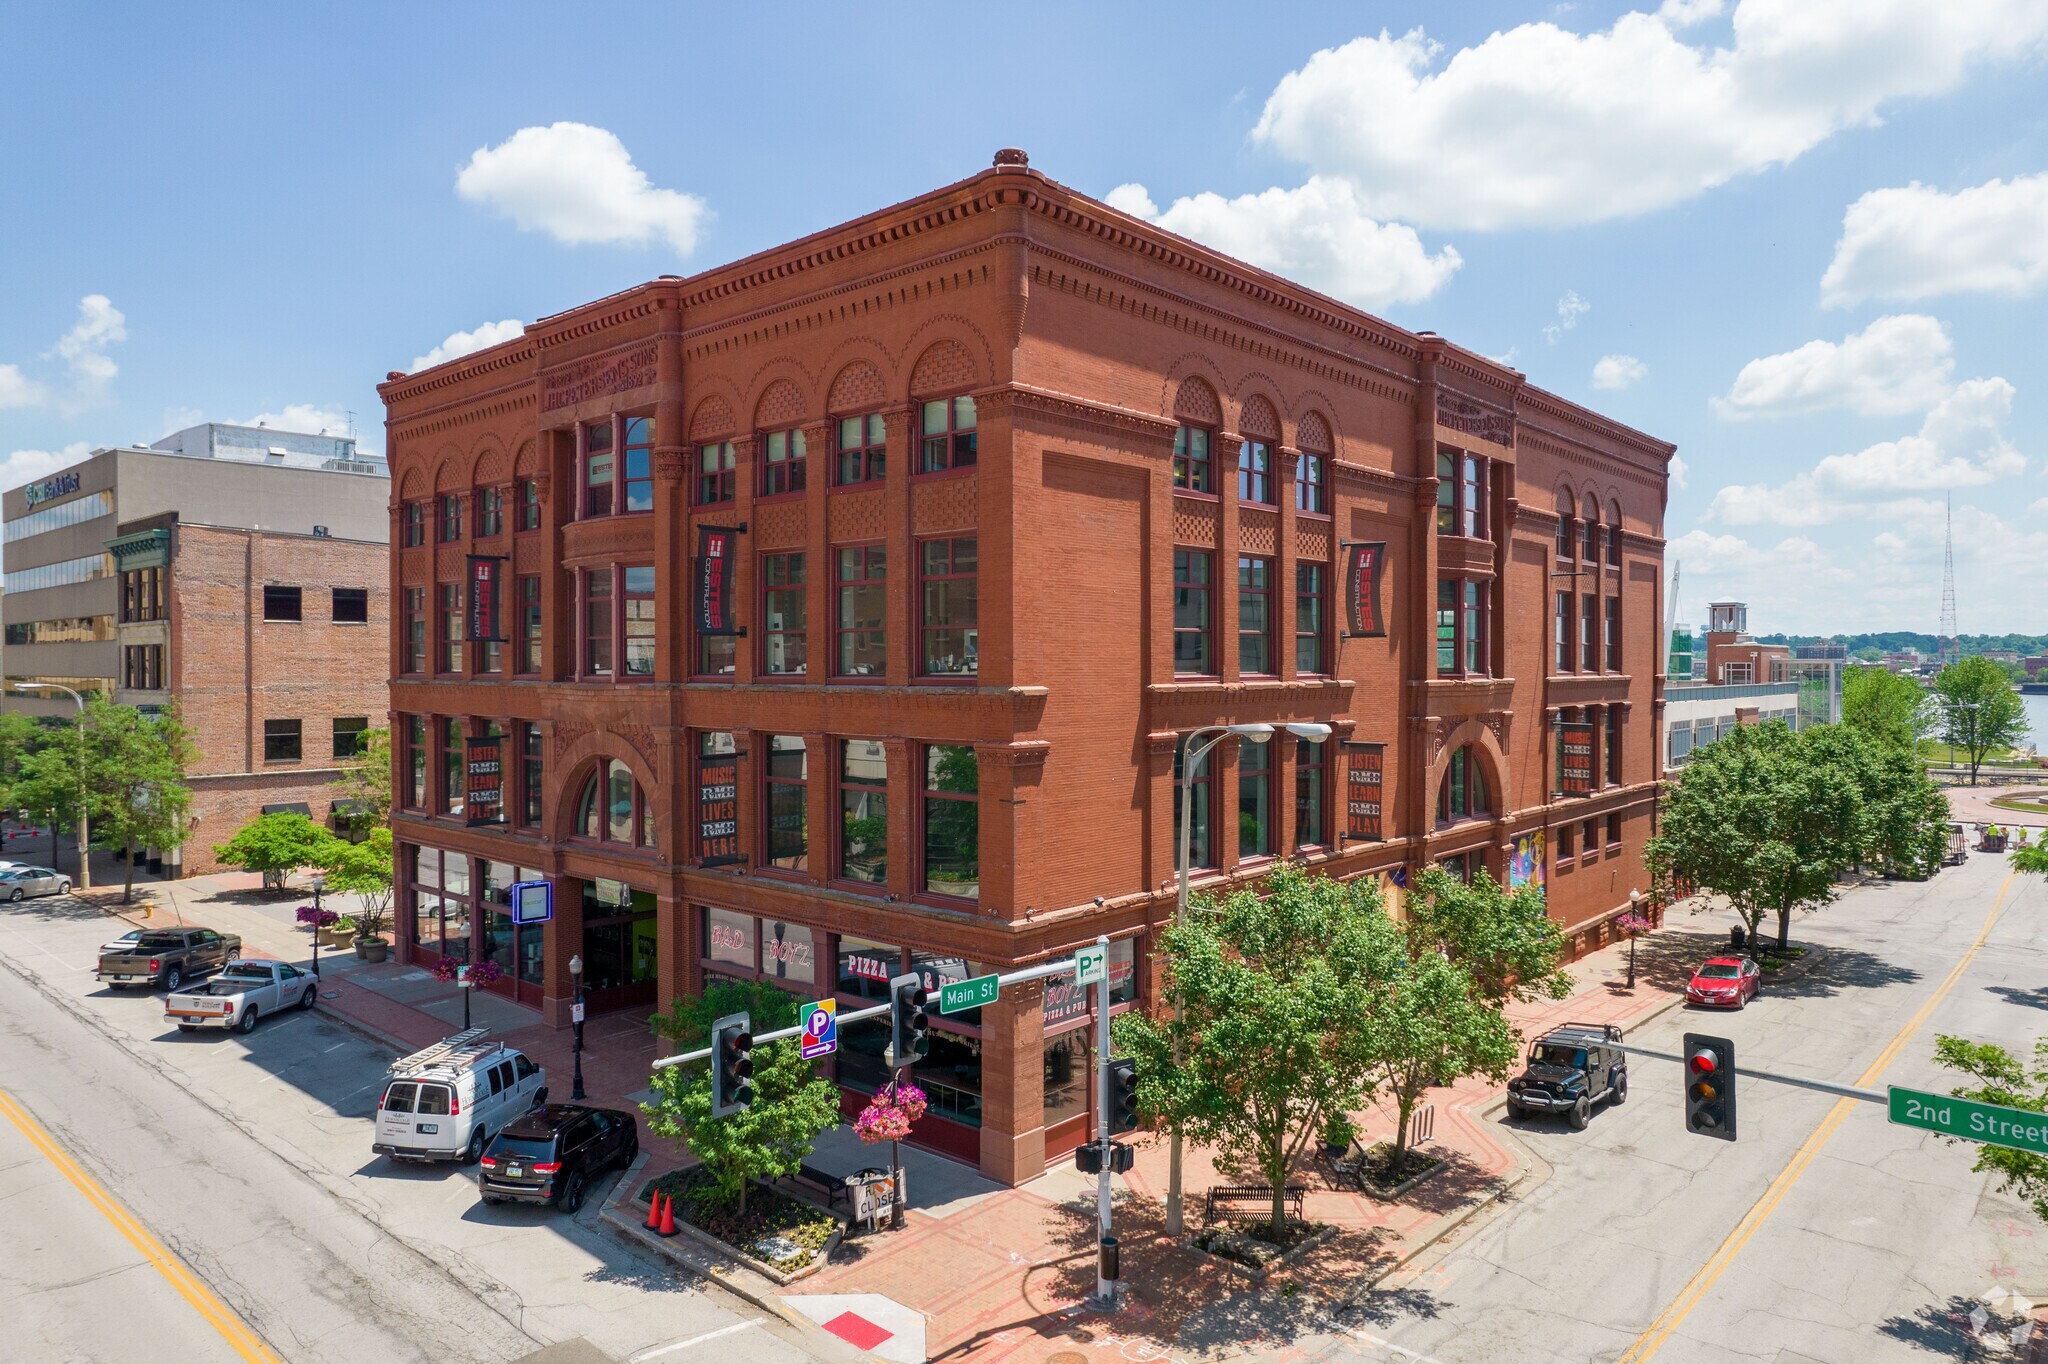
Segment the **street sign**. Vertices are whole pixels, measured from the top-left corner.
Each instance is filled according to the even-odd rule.
[[[943,983],[941,987],[940,1010],[941,1014],[950,1014],[995,1003],[999,996],[999,977],[995,974],[988,974],[963,981]]]
[[[836,999],[829,998],[808,1003],[803,1010],[804,1029],[801,1040],[801,1058],[808,1060],[831,1054],[838,1048],[836,1010]]]
[[[1890,1121],[1976,1142],[2048,1155],[2048,1115],[1944,1095],[1914,1091],[1888,1086]]]
[[[1107,948],[1099,944],[1078,948],[1075,955],[1075,983],[1080,986],[1106,981],[1107,975]]]
[[[571,1014],[571,1021],[575,1024],[585,1023],[586,1009],[585,1003],[579,1000],[572,1003]]]
[[[513,884],[509,889],[512,921],[518,925],[530,925],[546,922],[552,918],[552,884],[547,881],[524,881]]]

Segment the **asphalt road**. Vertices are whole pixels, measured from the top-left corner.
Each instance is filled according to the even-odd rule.
[[[1924,1361],[1932,1357],[1973,1358],[1969,1315],[1991,1293],[1991,1326],[2012,1310],[2008,1292],[2048,1301],[2048,1227],[1970,1168],[1976,1148],[1887,1123],[1885,1108],[1745,1078],[1738,1087],[1739,1141],[1730,1144],[1684,1132],[1678,1065],[1636,1058],[1626,1106],[1601,1110],[1583,1134],[1550,1120],[1502,1121],[1548,1166],[1548,1177],[1366,1299],[1345,1329],[1298,1343],[1312,1360],[1391,1359],[1459,1364],[1561,1360],[1718,1364],[1722,1361]],[[1881,1089],[1888,1083],[1944,1092],[1957,1082],[1930,1062],[1937,1032],[1960,1033],[2027,1052],[2048,1026],[2048,883],[2009,876],[2002,859],[1980,856],[1925,883],[1872,884],[1794,925],[1794,941],[1827,946],[1830,954],[1807,979],[1776,984],[1740,1014],[1676,1010],[1640,1029],[1629,1040],[1676,1053],[1685,1030],[1729,1036],[1739,1064]]]
[[[283,1360],[310,1364],[421,1361],[443,1364],[626,1360],[656,1352],[662,1364],[740,1357],[776,1364],[851,1356],[679,1271],[606,1229],[595,1216],[613,1178],[597,1186],[576,1219],[545,1209],[478,1206],[469,1170],[396,1168],[370,1152],[370,1115],[389,1053],[317,1013],[266,1019],[253,1035],[181,1034],[163,1022],[160,994],[106,991],[89,978],[95,947],[112,933],[105,918],[69,900],[0,906],[0,1245],[0,1298],[9,1308],[0,1358],[25,1364],[80,1360]]]

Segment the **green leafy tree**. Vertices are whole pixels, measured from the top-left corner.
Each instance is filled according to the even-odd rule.
[[[1935,706],[1931,694],[1915,679],[1877,667],[1855,667],[1846,670],[1843,677],[1842,717],[1844,725],[1870,738],[1912,751],[1920,733],[1933,727]]]
[[[2002,666],[1984,657],[1965,657],[1943,669],[1934,680],[1934,692],[1941,711],[1944,741],[1965,748],[1973,787],[1985,756],[1993,750],[2015,746],[2027,736],[2029,728],[2021,696]]]
[[[710,1203],[744,1209],[748,1181],[792,1175],[812,1152],[817,1136],[840,1121],[838,1089],[803,1059],[796,1039],[785,1039],[753,1048],[755,1101],[742,1112],[712,1117],[713,1088],[710,1062],[668,1067],[652,1073],[653,1101],[642,1105],[653,1134],[687,1143],[710,1178]],[[766,982],[713,981],[695,998],[678,997],[667,1014],[652,1019],[657,1031],[674,1040],[682,1052],[708,1045],[714,1020],[725,1015],[746,1011],[757,1035],[795,1024],[802,1001]]]
[[[360,844],[329,836],[320,847],[320,865],[329,891],[357,895],[359,907],[355,917],[358,938],[373,939],[380,937],[389,921],[394,885],[393,835],[388,826],[374,826]]]
[[[22,757],[13,795],[19,807],[50,819],[54,857],[56,827],[67,824],[79,830],[77,885],[90,890],[90,852],[92,816],[104,797],[92,787],[90,775],[94,765],[87,751],[90,736],[75,716],[52,726],[45,743]]]
[[[2003,1047],[1950,1035],[1939,1035],[1934,1059],[1939,1064],[1979,1080],[1977,1086],[1953,1089],[1953,1096],[2038,1113],[2048,1113],[2048,1038],[2037,1039],[2031,1070]],[[1994,1145],[1978,1145],[1974,1171],[1998,1174],[2003,1191],[2028,1199],[2038,1218],[2048,1221],[2048,1156]]]
[[[1218,904],[1202,897],[1159,935],[1158,951],[1181,1008],[1173,1019],[1126,1013],[1113,1023],[1118,1050],[1136,1059],[1140,1110],[1189,1139],[1214,1144],[1226,1162],[1260,1171],[1272,1187],[1271,1234],[1276,1242],[1285,1240],[1287,1174],[1300,1152],[1319,1135],[1324,1116],[1346,1114],[1361,1106],[1372,1089],[1375,1057],[1365,1020],[1392,964],[1402,958],[1406,947],[1371,881],[1337,882],[1282,864],[1257,888],[1236,889]]]
[[[2048,876],[2048,837],[2044,837],[2041,843],[2017,847],[2009,853],[2009,860],[2016,870],[2040,875]]]
[[[1466,970],[1483,998],[1495,1003],[1566,997],[1573,985],[1570,976],[1558,968],[1563,954],[1563,936],[1548,915],[1543,894],[1530,885],[1507,890],[1481,869],[1469,884],[1432,865],[1417,873],[1405,907],[1405,928],[1412,956],[1438,952]]]
[[[354,803],[363,810],[365,822],[371,827],[388,826],[393,802],[391,730],[388,726],[366,729],[359,735],[355,753],[340,762],[340,774],[332,784],[340,789],[343,799]]]
[[[1405,1163],[1411,1119],[1424,1093],[1476,1073],[1501,1081],[1517,1058],[1519,1039],[1498,999],[1490,998],[1465,967],[1427,949],[1395,964],[1392,975],[1371,1013],[1369,1029],[1377,1079],[1396,1104],[1398,1121],[1391,1170],[1398,1179]]]
[[[1666,787],[1657,836],[1646,845],[1646,860],[1660,882],[1682,881],[1727,898],[1754,939],[1766,914],[1777,915],[1779,948],[1788,946],[1790,916],[1796,908],[1821,906],[1836,898],[1835,878],[1855,861],[1860,798],[1856,784],[1835,764],[1820,761],[1782,721],[1741,726],[1694,754],[1680,775]]]
[[[1890,874],[1922,879],[1937,869],[1946,850],[1951,812],[1946,798],[1907,750],[1846,726],[1820,726],[1799,733],[1798,746],[1814,762],[1831,765],[1854,786],[1857,795],[1854,817],[1839,828],[1851,863]]]
[[[286,810],[259,816],[236,833],[228,842],[215,845],[215,856],[224,863],[264,874],[266,883],[282,889],[292,873],[300,869],[325,866],[331,855],[331,845],[339,841],[304,815]]]
[[[22,809],[23,802],[17,798],[16,787],[21,779],[24,760],[49,740],[46,728],[33,717],[18,711],[0,712],[0,809]]]

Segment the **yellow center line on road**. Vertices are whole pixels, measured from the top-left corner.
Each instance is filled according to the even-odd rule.
[[[243,1360],[253,1364],[284,1364],[281,1360],[243,1320],[222,1302],[62,1148],[9,1094],[0,1090],[0,1113],[64,1176],[216,1331]]]
[[[1663,1313],[1639,1336],[1616,1364],[1646,1364],[1696,1306],[1798,1180],[1859,1100],[1845,1098],[1838,1101],[1768,1189]],[[1987,941],[2000,916],[2018,873],[2014,870],[2007,875],[1974,941],[1944,980],[1858,1079],[1857,1087],[1872,1087],[1947,995]]]

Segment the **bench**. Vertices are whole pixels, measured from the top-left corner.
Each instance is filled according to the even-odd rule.
[[[823,1196],[828,1210],[836,1202],[844,1202],[849,1198],[842,1177],[829,1174],[810,1165],[802,1164],[795,1175],[786,1177],[793,1182],[810,1186]]]
[[[1217,1186],[1207,1191],[1205,1220],[1214,1223],[1219,1202],[1230,1206],[1249,1206],[1265,1210],[1271,1207],[1274,1191],[1271,1186]],[[1288,1185],[1281,1192],[1293,1218],[1303,1221],[1306,1186]]]

